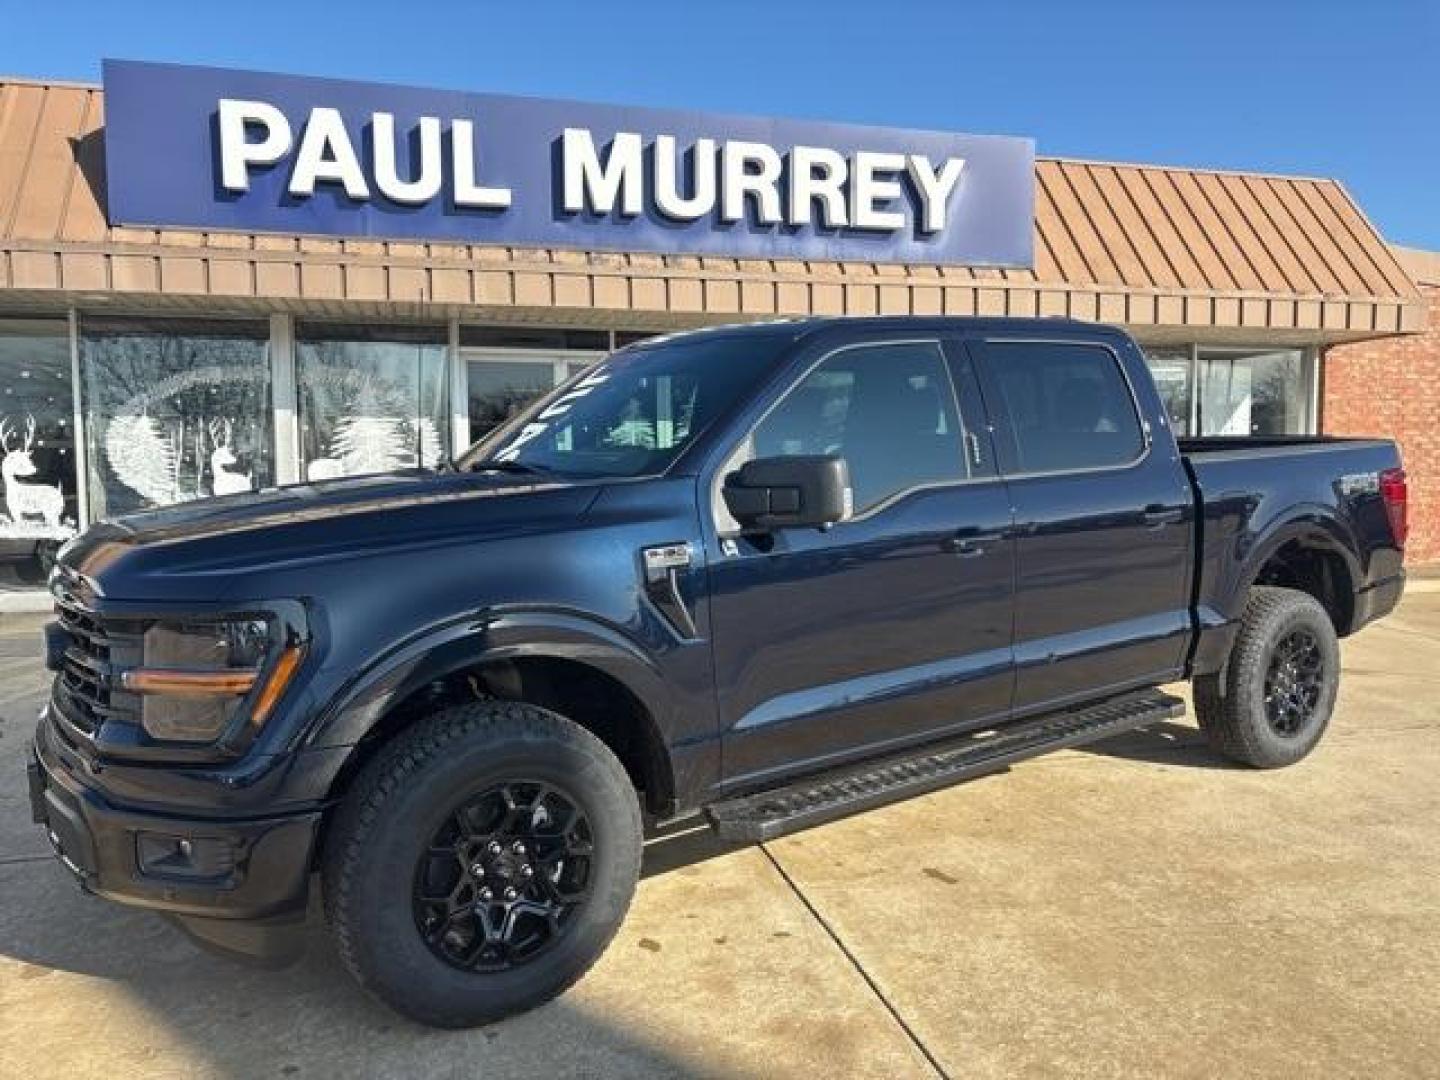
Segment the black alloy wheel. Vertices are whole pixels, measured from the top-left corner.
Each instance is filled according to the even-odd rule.
[[[413,896],[416,925],[431,950],[452,966],[476,972],[502,971],[529,962],[555,944],[589,894],[594,840],[588,819],[571,794],[555,785],[529,779],[496,784],[460,804],[438,829],[417,863]]]
[[[1340,660],[1337,627],[1325,607],[1309,594],[1288,588],[1260,586],[1251,588],[1242,621],[1223,671],[1197,677],[1194,682],[1194,706],[1201,728],[1213,748],[1230,759],[1253,767],[1274,768],[1293,764],[1307,755],[1318,743],[1328,725],[1339,692]]]
[[[1274,646],[1265,680],[1265,694],[1266,716],[1273,731],[1285,737],[1295,737],[1307,728],[1324,691],[1325,668],[1323,655],[1315,634],[1305,629],[1297,629],[1285,636]]]
[[[560,715],[526,703],[485,700],[444,709],[395,734],[353,779],[327,831],[321,869],[325,907],[341,960],[362,986],[393,1008],[422,1023],[449,1028],[477,1026],[536,1006],[567,990],[599,958],[621,924],[637,883],[643,834],[638,792],[616,754],[591,732]]]

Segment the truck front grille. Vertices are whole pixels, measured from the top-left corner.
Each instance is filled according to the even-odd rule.
[[[93,736],[104,723],[112,719],[135,724],[139,719],[134,696],[117,690],[112,672],[138,663],[143,647],[143,627],[131,622],[108,620],[88,608],[67,589],[57,584],[53,589],[58,619],[68,639],[55,684],[54,703],[71,727],[84,736]]]

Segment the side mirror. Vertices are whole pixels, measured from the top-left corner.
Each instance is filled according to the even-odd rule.
[[[821,527],[845,520],[852,511],[852,497],[848,467],[844,459],[833,455],[771,457],[751,460],[726,477],[722,493],[731,515],[749,532],[768,532],[783,528]]]

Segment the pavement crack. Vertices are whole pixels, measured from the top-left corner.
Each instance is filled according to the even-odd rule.
[[[799,887],[767,845],[762,843],[758,846],[782,880],[826,933],[845,958],[864,981],[880,1004],[884,1007],[912,1044],[925,1059],[937,1076],[945,1080],[951,1080],[951,1076],[867,971],[830,923]]]

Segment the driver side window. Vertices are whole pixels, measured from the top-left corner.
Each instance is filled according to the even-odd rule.
[[[749,444],[753,458],[831,453],[845,458],[849,467],[856,514],[862,514],[897,495],[917,487],[969,479],[962,427],[951,382],[938,342],[906,342],[856,346],[836,352],[805,376],[755,429]]]

